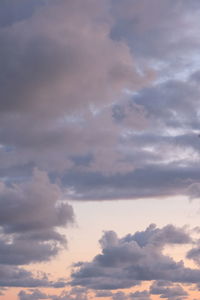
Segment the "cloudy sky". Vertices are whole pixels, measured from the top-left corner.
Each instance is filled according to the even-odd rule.
[[[200,0],[0,0],[0,232],[0,299],[5,300],[175,300],[198,300],[200,292],[200,84]]]

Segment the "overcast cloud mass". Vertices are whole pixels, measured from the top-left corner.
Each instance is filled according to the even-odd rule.
[[[182,284],[198,289],[200,282],[200,240],[184,228],[169,224],[160,229],[152,224],[145,230],[119,238],[115,231],[106,231],[100,241],[102,251],[89,262],[76,262],[70,278],[52,280],[50,275],[44,272],[36,274],[28,269],[32,264],[48,262],[55,258],[62,250],[67,251],[68,240],[64,230],[77,222],[72,205],[73,200],[90,201],[156,198],[176,196],[186,197],[190,200],[200,197],[200,97],[200,0],[2,0],[0,6],[0,218],[0,296],[4,294],[5,288],[16,287],[23,288],[18,295],[19,300],[37,300],[41,299],[62,300],[68,299],[81,300],[94,299],[131,300],[151,300],[157,295],[162,299],[181,300],[189,299],[188,289]],[[187,246],[184,261],[178,261],[164,252],[166,245]],[[62,288],[66,286],[66,291],[46,293],[37,289],[43,287]],[[142,289],[142,282],[147,282],[150,287]],[[127,293],[122,289],[135,287]],[[193,266],[187,267],[185,260]]]

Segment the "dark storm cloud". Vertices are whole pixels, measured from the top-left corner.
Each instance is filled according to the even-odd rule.
[[[163,254],[163,250],[165,245],[187,244],[192,242],[192,241],[188,233],[186,233],[184,229],[175,227],[171,225],[159,229],[152,225],[143,232],[137,232],[133,235],[128,235],[123,238],[119,239],[115,232],[105,232],[100,242],[102,249],[102,253],[94,257],[94,259],[90,262],[86,262],[79,265],[79,269],[74,271],[72,274],[72,285],[79,285],[98,290],[126,288],[140,284],[141,281],[161,280],[184,283],[195,283],[199,282],[200,271],[196,269],[185,268],[183,261],[176,262],[169,256]]]

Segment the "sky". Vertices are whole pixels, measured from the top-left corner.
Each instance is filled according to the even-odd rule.
[[[0,300],[43,300],[196,300],[200,299],[200,91],[200,0],[0,0],[0,232]]]

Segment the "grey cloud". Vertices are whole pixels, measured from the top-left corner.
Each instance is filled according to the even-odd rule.
[[[146,0],[139,3],[135,1],[96,1],[95,4],[88,0],[82,8],[81,1],[77,0],[72,3],[64,1],[45,1],[40,5],[36,3],[33,9],[34,13],[26,17],[21,16],[24,22],[14,22],[12,27],[8,25],[0,30],[0,36],[3,46],[1,50],[2,88],[0,140],[1,144],[0,159],[2,171],[6,174],[10,170],[22,169],[28,166],[38,166],[52,172],[78,171],[80,177],[87,177],[87,172],[101,172],[106,175],[124,173],[131,177],[129,172],[136,169],[141,171],[147,164],[166,165],[166,158],[163,154],[163,147],[169,149],[167,158],[179,165],[184,162],[172,157],[173,148],[177,148],[177,153],[192,147],[198,157],[198,143],[191,137],[185,135],[179,138],[164,139],[158,129],[167,131],[172,128],[198,128],[197,106],[199,89],[192,76],[188,82],[170,80],[139,91],[142,86],[149,85],[153,77],[149,74],[140,77],[136,67],[137,63],[131,50],[137,52],[133,45],[126,39],[116,40],[110,33],[117,26],[121,26],[123,19],[128,21],[127,25],[131,32],[136,32],[144,42],[144,34],[151,24],[153,31],[160,23],[163,41],[169,42],[168,37],[162,31],[172,32],[171,26],[185,18],[186,11],[190,17],[193,12],[197,13],[198,3],[193,1],[189,6],[185,0],[177,4],[172,1],[160,3],[156,0],[152,2],[151,8]],[[130,140],[122,138],[129,132],[140,132],[144,140],[148,133],[156,133],[157,141],[155,151],[149,152],[140,147],[140,141],[133,145]],[[127,101],[131,96],[121,92],[126,88],[140,92],[131,101]],[[21,0],[19,9],[22,15],[27,5]],[[129,24],[131,18],[135,19],[134,26]],[[168,22],[168,15],[173,16],[172,22]],[[108,194],[97,197],[112,198]],[[7,9],[11,14],[12,8],[8,4]],[[123,196],[133,197],[124,191]],[[91,108],[93,104],[93,112],[97,110],[92,117]],[[148,147],[145,141],[142,148]],[[59,19],[54,15],[60,15]],[[187,159],[189,166],[191,161]]]
[[[169,300],[178,300],[187,299],[188,293],[183,289],[181,285],[169,283],[170,282],[160,281],[156,281],[158,282],[154,282],[150,288],[150,293],[153,295],[160,295],[161,298],[166,298]]]
[[[51,183],[46,173],[35,169],[32,180],[24,183],[14,184],[10,187],[2,183],[0,187],[1,201],[2,208],[0,218],[1,219],[0,224],[6,232],[30,231],[39,230],[39,234],[43,228],[43,230],[52,229],[57,226],[64,226],[68,223],[73,221],[73,211],[71,206],[66,203],[62,203],[62,192],[58,185]]]
[[[122,292],[118,292],[114,294],[113,293],[112,299],[115,300],[127,300],[128,299],[126,294]]]
[[[2,0],[0,4],[0,27],[4,27],[12,25],[17,22],[23,21],[23,20],[31,17],[37,9],[46,4],[48,0],[31,0],[28,2],[25,0],[17,0],[13,2],[12,0]]]
[[[26,293],[26,292],[22,290],[22,291],[19,292],[18,296],[20,300],[34,300],[47,299],[49,298],[48,295],[45,294],[38,290],[34,290],[30,295],[30,293]]]
[[[195,283],[199,281],[199,270],[191,269],[185,267],[182,261],[176,262],[171,257],[167,256],[162,253],[164,245],[171,244],[170,245],[191,243],[191,239],[188,234],[181,229],[169,225],[161,229],[158,229],[151,225],[146,231],[136,233],[133,235],[128,235],[123,238],[119,239],[115,232],[106,232],[100,241],[102,248],[102,253],[94,257],[92,261],[81,264],[72,274],[72,285],[79,285],[94,289],[113,289],[126,288],[140,284],[141,281],[159,280],[157,279],[168,280],[174,282],[182,282]]]
[[[58,284],[62,285],[62,287],[66,286],[66,282],[57,282],[51,281],[45,273],[44,273],[39,276],[34,276],[31,272],[26,270],[22,268],[10,266],[5,266],[1,265],[0,276],[0,287],[28,287],[32,288],[41,287],[53,287],[55,288]]]
[[[0,79],[2,97],[1,104],[1,122],[0,142],[3,147],[0,156],[1,165],[4,171],[11,166],[33,164],[41,168],[58,170],[69,169],[75,162],[71,158],[77,150],[75,157],[87,155],[91,150],[87,144],[91,145],[98,150],[100,144],[94,139],[99,122],[92,122],[86,117],[87,124],[84,128],[77,121],[72,128],[65,118],[90,111],[91,106],[102,108],[113,103],[119,98],[124,98],[122,89],[128,87],[133,89],[149,82],[149,78],[140,75],[136,69],[134,60],[126,43],[115,41],[110,38],[109,33],[111,26],[111,18],[109,14],[109,1],[85,1],[85,7],[83,8],[80,0],[71,2],[61,1],[43,1],[39,4],[35,2],[35,12],[21,22],[17,22],[0,29],[0,38],[2,46],[0,64],[2,72]],[[111,148],[110,157],[114,157],[113,162],[109,169],[114,168],[116,159],[121,166],[121,155],[115,155],[114,147],[118,139],[117,128],[113,130],[113,125],[112,129],[104,134],[102,142],[106,144],[105,149]],[[91,167],[99,169],[102,164],[105,168],[110,159],[106,160],[105,150],[99,148],[98,153],[94,153],[96,161]],[[137,128],[145,120],[141,112],[132,113],[137,119],[133,122]],[[27,4],[22,0],[18,2],[19,14],[27,10]],[[16,9],[7,2],[6,9],[11,14]],[[111,142],[107,146],[107,141],[111,138]],[[111,125],[111,121],[107,125],[107,129]],[[102,135],[100,129],[97,134]],[[33,5],[31,0],[30,10]],[[8,154],[7,149],[11,149]]]
[[[95,294],[95,296],[100,298],[103,297],[101,298],[106,297],[111,297],[113,295],[111,291],[99,291]]]
[[[129,294],[129,296],[130,300],[132,299],[137,300],[151,300],[151,298],[149,292],[145,290],[146,291],[137,291],[133,293]]]
[[[157,228],[155,224],[151,224],[146,230],[141,232],[137,232],[133,235],[127,235],[122,241],[127,242],[136,241],[140,247],[144,247],[149,244],[151,244],[154,246],[163,248],[162,247],[167,244],[185,244],[190,243],[193,241],[192,240],[188,233],[182,228],[176,228],[175,226],[171,225],[167,225],[161,229]]]
[[[159,165],[149,164],[140,169],[139,167],[135,171],[122,174],[111,174],[109,177],[99,172],[76,172],[78,171],[67,172],[63,177],[63,184],[67,187],[75,187],[75,194],[70,196],[75,199],[84,200],[121,199],[135,199],[147,197],[171,196],[176,195],[184,195],[188,193],[187,188],[194,182],[198,182],[199,175],[199,171],[196,167],[196,163],[190,166],[176,166],[175,164],[163,165]]]
[[[186,257],[189,259],[193,260],[199,267],[200,263],[200,247],[198,246],[194,248],[190,250],[189,250]]]
[[[61,300],[66,300],[64,299],[73,300],[88,300],[87,294],[87,290],[83,288],[74,288],[69,291],[63,291],[59,296],[55,295],[49,294],[44,293],[37,289],[31,289],[28,294],[27,292],[23,290],[19,292],[18,296],[20,300],[37,300],[42,299]]]
[[[99,291],[96,293],[96,297],[109,297],[113,300],[130,300],[134,299],[135,300],[151,300],[150,295],[148,291],[138,291],[131,293],[125,293],[120,291],[115,293],[113,293],[109,291]]]
[[[4,285],[9,284],[9,286],[23,284],[23,280],[26,276],[26,271],[9,266],[14,265],[18,266],[38,262],[46,261],[57,255],[59,251],[65,247],[67,242],[66,237],[57,231],[58,228],[65,227],[69,224],[74,222],[74,215],[72,207],[63,200],[63,193],[59,186],[51,181],[46,173],[35,169],[32,179],[25,182],[12,184],[8,186],[2,182],[0,186],[0,201],[2,209],[0,215],[0,264],[2,269],[8,271],[0,277],[2,281],[4,278]],[[24,284],[32,286],[37,283],[35,278],[32,284],[30,273],[27,273],[27,279]],[[38,286],[42,286],[42,281],[38,281]],[[9,267],[14,273],[10,275]],[[61,282],[59,284],[64,285]]]
[[[149,1],[145,0],[138,2],[134,0],[130,0],[120,1],[113,1],[112,11],[116,21],[113,27],[112,33],[112,37],[118,40],[125,40],[130,46],[135,55],[136,55],[142,60],[153,59],[154,65],[157,62],[161,61],[165,64],[170,64],[173,69],[173,64],[178,68],[180,64],[183,64],[184,58],[192,52],[197,51],[199,43],[194,37],[197,33],[199,12],[200,8],[198,1],[162,1],[154,0],[149,3]],[[192,32],[188,32],[188,28],[193,29]]]
[[[136,85],[142,81],[136,71],[131,67],[134,63],[128,48],[125,43],[113,41],[108,35],[110,24],[108,13],[107,11],[108,1],[102,1],[100,5],[96,0],[94,5],[88,0],[83,8],[80,1],[76,0],[73,4],[65,1],[51,2],[51,4],[42,7],[38,13],[22,22],[13,26],[0,31],[0,36],[3,46],[1,50],[1,59],[0,64],[4,73],[1,77],[2,93],[1,109],[12,113],[16,111],[20,113],[34,111],[39,109],[39,113],[48,116],[48,118],[56,113],[62,116],[66,113],[75,108],[84,108],[87,104],[105,101],[113,101],[113,97],[120,93],[122,88],[127,84],[127,86]],[[55,19],[55,12],[61,17]],[[102,22],[98,21],[102,16]],[[95,51],[92,50],[95,43]],[[80,87],[77,89],[77,82]],[[82,10],[78,9],[82,6]],[[20,32],[24,32],[22,36]],[[63,29],[65,33],[63,36]]]

